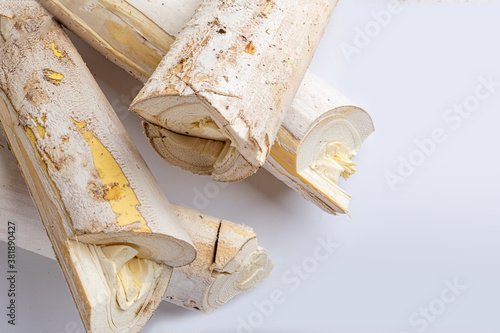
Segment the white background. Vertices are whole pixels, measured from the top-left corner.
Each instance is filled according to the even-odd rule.
[[[377,33],[371,12],[389,8],[387,4],[341,0],[310,69],[364,107],[373,117],[377,132],[369,138],[358,155],[359,171],[348,181],[341,184],[353,197],[349,216],[328,216],[263,170],[246,180],[223,188],[217,197],[208,199],[202,210],[206,213],[254,227],[259,237],[259,243],[268,250],[276,265],[271,277],[256,289],[237,297],[211,315],[197,313],[163,302],[143,332],[177,332],[236,331],[239,317],[253,324],[255,332],[387,332],[500,333],[500,301],[500,156],[500,87],[455,129],[442,118],[447,110],[472,95],[479,84],[478,77],[491,75],[500,82],[500,4],[407,6]],[[57,263],[19,249],[17,327],[6,325],[7,280],[0,279],[0,332],[84,333],[83,328]],[[125,110],[140,84],[78,39],[73,38],[99,83],[114,106],[171,201],[193,207],[196,192],[205,190],[211,178],[195,176],[165,164],[154,153],[143,136],[139,118]],[[387,172],[397,173],[401,156],[407,159],[417,150],[415,140],[425,140],[438,127],[445,132],[447,139],[392,191],[385,178]],[[285,278],[287,271],[313,257],[319,238],[333,238],[340,246],[293,290]],[[409,320],[413,313],[431,304],[439,310],[442,289],[455,280],[468,287],[436,317],[412,326]],[[348,59],[341,50],[340,45],[355,45],[357,29],[373,28],[371,43]],[[282,290],[286,301],[276,306],[270,315],[260,315],[254,302],[266,303],[274,289]],[[0,272],[6,272],[6,244],[0,245]]]

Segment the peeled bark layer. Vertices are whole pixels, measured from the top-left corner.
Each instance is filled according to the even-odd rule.
[[[132,104],[131,109],[147,121],[176,133],[219,141],[226,140],[231,147],[222,151],[215,164],[222,162],[228,166],[225,171],[214,174],[219,181],[235,181],[244,179],[263,165],[282,122],[310,62],[336,3],[332,0],[303,0],[298,4],[283,0],[221,2],[217,0],[204,0],[193,17],[177,37],[170,50]],[[235,167],[234,164],[249,164],[253,167]]]
[[[174,212],[193,240],[198,252],[197,258],[190,265],[179,268],[173,268],[168,285],[162,295],[164,300],[186,308],[207,312],[213,311],[233,297],[258,285],[268,276],[273,266],[265,250],[258,245],[255,233],[251,228],[209,216],[181,206],[173,205]],[[0,218],[5,221],[11,221],[19,225],[17,242],[20,247],[51,259],[55,259],[50,240],[44,236],[45,231],[14,158],[7,148],[7,144],[0,141]],[[6,241],[8,235],[7,224],[0,224],[0,240]],[[82,250],[87,252],[93,245],[79,245],[88,247]]]

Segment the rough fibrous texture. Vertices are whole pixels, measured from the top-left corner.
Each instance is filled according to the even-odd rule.
[[[244,158],[245,160],[231,159],[231,163],[248,161],[253,167],[251,174],[264,164],[279,127],[289,107],[310,62],[336,3],[332,0],[303,0],[298,4],[286,0],[236,1],[205,0],[190,21],[178,36],[171,49],[132,104],[131,109],[149,122],[179,132],[185,127],[187,135],[191,125],[197,128],[203,127],[203,122],[214,122],[220,131]],[[219,180],[232,181],[242,179],[250,174],[231,173],[217,175]],[[207,133],[207,138],[216,139],[215,135]]]
[[[71,0],[39,0],[50,12],[57,13],[57,18],[71,30],[106,56],[140,79],[146,80],[154,70],[175,39],[168,22],[174,17],[180,18],[183,14],[173,10],[169,11],[167,16],[159,17],[157,11],[147,9],[156,6],[163,6],[162,0],[154,0],[153,5],[150,1],[138,0],[81,0],[77,1]],[[183,8],[179,0],[170,0],[169,3],[175,2],[178,7]],[[149,15],[154,16],[159,24],[150,21]],[[164,29],[165,26],[170,28],[168,30]]]
[[[143,28],[148,27],[159,27],[168,35],[175,36],[194,14],[196,8],[201,4],[202,0],[173,0],[166,3],[161,0],[146,1],[138,0],[120,1],[121,12],[113,11],[92,10],[100,5],[103,9],[110,0],[87,0],[79,2],[56,0],[41,0],[51,11],[71,29],[81,37],[86,40],[117,64],[144,82],[150,77],[153,71],[138,75],[135,67],[149,68],[150,57],[146,56],[151,52],[146,52],[136,58],[130,50],[135,43],[136,38],[129,42],[128,29],[116,29],[114,24],[101,24],[104,22],[120,20],[139,34],[144,35]],[[265,168],[303,196],[329,213],[344,213],[347,209],[349,196],[327,180],[322,181],[326,188],[319,189],[317,176],[314,180],[297,175],[296,152],[300,143],[300,138],[304,138],[307,130],[328,127],[327,121],[333,119],[329,115],[339,110],[339,103],[360,110],[323,81],[309,73],[302,82],[292,104],[281,126],[266,164]],[[189,135],[184,135],[161,126],[145,122],[145,133],[153,147],[164,160],[171,164],[196,174],[211,175],[217,180],[221,180],[230,174],[244,176],[252,173],[255,169],[252,164],[248,163],[223,139],[209,139],[206,134],[199,130],[195,133],[192,127],[188,131]],[[170,39],[155,40],[149,39],[143,45],[155,44],[150,51],[169,49]],[[371,122],[361,117],[362,124],[350,124],[361,131],[360,137],[366,138],[366,134],[374,130]],[[137,10],[151,21],[147,24],[128,13],[135,13]],[[99,34],[94,26],[108,26],[107,31]],[[256,50],[256,46],[252,43],[247,51]],[[114,43],[117,38],[127,42],[121,43]],[[126,58],[114,56],[109,54],[121,54]],[[230,160],[233,167],[224,166]],[[227,159],[220,159],[221,155],[225,155]],[[317,122],[321,117],[322,123]]]
[[[0,120],[44,224],[51,243],[87,332],[139,332],[153,314],[167,287],[172,271],[165,263],[175,266],[186,265],[195,258],[196,250],[148,168],[77,52],[62,29],[35,0],[18,0],[0,2]],[[124,255],[108,256],[114,249],[107,244],[120,244]]]
[[[252,228],[216,218],[200,214],[180,206],[176,206],[176,213],[196,246],[198,253],[197,258],[189,265],[175,269],[165,296],[165,300],[181,306],[206,312],[212,312],[236,295],[247,291],[263,281],[271,272],[273,265],[264,249],[258,246],[257,236]]]
[[[247,291],[261,282],[268,276],[273,266],[265,250],[258,245],[255,233],[251,228],[209,216],[181,206],[173,205],[174,211],[192,239],[197,249],[197,258],[190,265],[174,269],[163,300],[191,309],[210,312],[216,309],[235,295]],[[7,149],[7,144],[0,141],[0,219],[7,221],[12,221],[19,225],[17,242],[20,247],[49,258],[54,259],[52,247],[47,237],[42,236],[45,232],[13,156]],[[8,235],[7,224],[0,224],[0,240],[6,241]]]
[[[36,171],[43,180],[44,193],[34,193],[40,196],[46,193],[56,202],[64,221],[65,231],[69,236],[83,242],[102,244],[118,241],[115,237],[124,242],[130,241],[141,245],[141,255],[176,266],[187,264],[194,259],[195,251],[187,235],[173,213],[169,203],[122,125],[78,53],[60,27],[33,1],[2,2],[2,15],[12,19],[2,18],[0,31],[4,41],[0,53],[0,84],[3,103],[0,115],[7,135],[13,144],[15,153],[25,149],[27,157],[37,164]],[[159,253],[157,247],[166,246],[170,253]]]

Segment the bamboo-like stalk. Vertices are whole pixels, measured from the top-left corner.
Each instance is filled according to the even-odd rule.
[[[177,35],[193,15],[202,0],[172,0],[168,2],[132,0],[83,0],[78,2],[67,0],[40,0],[44,5],[59,19],[74,32],[91,44],[117,64],[144,82],[152,75],[154,68],[150,59],[155,58],[158,64],[163,55],[162,50],[168,50],[172,42],[171,39]],[[312,175],[303,174],[297,178],[296,151],[301,138],[293,137],[294,145],[285,145],[292,138],[288,134],[296,132],[296,128],[318,130],[326,126],[332,128],[324,122],[320,125],[316,121],[320,115],[339,111],[325,106],[330,101],[334,103],[339,94],[329,87],[327,83],[309,73],[300,86],[292,105],[280,128],[265,167],[274,175],[329,213],[347,213],[350,197],[329,181],[323,181]],[[233,161],[233,165],[239,165],[239,168],[228,169],[221,166],[229,164],[218,157],[230,148],[225,139],[221,140],[205,139],[206,135],[188,136],[151,123],[144,123],[145,132],[154,148],[168,163],[197,174],[212,175],[219,173],[230,172],[237,174],[251,173],[254,168],[237,155],[239,161]],[[360,133],[354,135],[364,139],[367,133],[373,131],[373,126],[365,129],[364,124],[352,124]],[[151,49],[147,52],[132,52],[133,46],[140,42]],[[165,33],[165,38],[153,38],[148,35],[148,31],[155,31],[159,28]],[[316,91],[316,87],[320,87],[321,94],[314,94],[315,98],[311,98],[308,93]],[[287,146],[287,153],[283,153],[282,146]],[[318,150],[321,151],[324,147],[322,142]],[[156,56],[150,57],[151,52],[156,52]],[[323,157],[316,155],[315,160]],[[286,61],[290,66],[294,62]],[[132,15],[126,13],[141,13]],[[317,107],[318,103],[324,107]]]
[[[173,204],[174,211],[196,246],[198,255],[190,265],[173,269],[173,273],[163,298],[166,301],[191,309],[207,312],[213,311],[236,295],[247,291],[263,281],[274,267],[265,250],[258,245],[255,233],[251,228],[209,216],[181,206]],[[17,246],[51,259],[55,259],[51,244],[48,238],[44,236],[45,231],[13,155],[8,151],[7,144],[0,141],[0,220],[13,222],[17,224]],[[7,241],[8,235],[8,223],[0,224],[0,240]]]
[[[303,0],[300,5],[284,0],[222,2],[218,0],[204,0],[192,18],[177,37],[174,44],[130,107],[136,113],[148,122],[174,132],[207,139],[227,141],[214,165],[213,178],[220,181],[237,181],[245,178],[257,171],[264,163],[287,111],[291,104],[336,4],[336,0]]]
[[[341,177],[346,179],[356,172],[354,158],[364,141],[374,130],[373,123],[368,113],[353,103],[348,98],[325,83],[311,73],[307,73],[297,94],[288,115],[280,129],[273,147],[264,167],[304,197],[329,212],[347,213],[351,197],[337,185]]]
[[[74,47],[61,28],[34,1],[24,0],[0,7],[4,16],[1,22],[2,43],[0,65],[3,71],[0,77],[0,93],[3,101],[0,116],[6,133],[17,157],[33,161],[34,169],[28,169],[22,164],[24,174],[28,177],[36,173],[42,181],[42,192],[33,194],[57,202],[59,213],[66,220],[65,231],[72,238],[87,243],[103,244],[116,242],[115,236],[122,242],[133,241],[143,256],[175,266],[182,266],[194,260],[195,252],[190,240],[175,216],[166,198],[143,159]]]
[[[249,290],[267,278],[273,267],[272,263],[264,249],[258,246],[257,236],[252,228],[205,215],[181,206],[174,206],[178,217],[192,239],[198,251],[198,256],[191,264],[183,267],[175,268],[165,296],[165,300],[183,307],[199,310],[205,312],[212,312],[238,294]]]
[[[35,0],[17,0],[0,2],[0,120],[46,228],[54,250],[86,329],[91,332],[139,331],[151,317],[167,286],[172,272],[171,266],[183,266],[195,260],[196,250],[148,168],[76,50],[62,29]]]

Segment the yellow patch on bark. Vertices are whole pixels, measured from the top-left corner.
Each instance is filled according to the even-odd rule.
[[[60,85],[61,84],[64,77],[64,75],[62,74],[49,69],[45,69],[43,70],[45,78],[45,79],[52,83],[56,85]]]
[[[42,139],[45,139],[46,133],[46,128],[41,125],[37,119],[31,116],[29,117],[35,122],[37,126],[37,130],[39,135]]]
[[[52,50],[55,56],[59,59],[62,57],[63,57],[63,53],[62,53],[55,47],[55,43],[53,42],[49,43],[48,44],[47,42],[46,47],[50,47]]]
[[[145,220],[137,208],[140,203],[135,193],[132,189],[128,180],[113,156],[109,151],[93,133],[93,131],[84,129],[88,124],[84,121],[79,122],[74,119],[73,120],[77,127],[78,131],[83,134],[84,139],[89,144],[93,159],[94,164],[99,174],[100,179],[106,188],[105,193],[105,198],[110,204],[112,211],[118,215],[116,219],[119,226],[126,226],[138,222],[142,224],[141,229],[135,229],[135,231],[146,232],[152,232]]]

